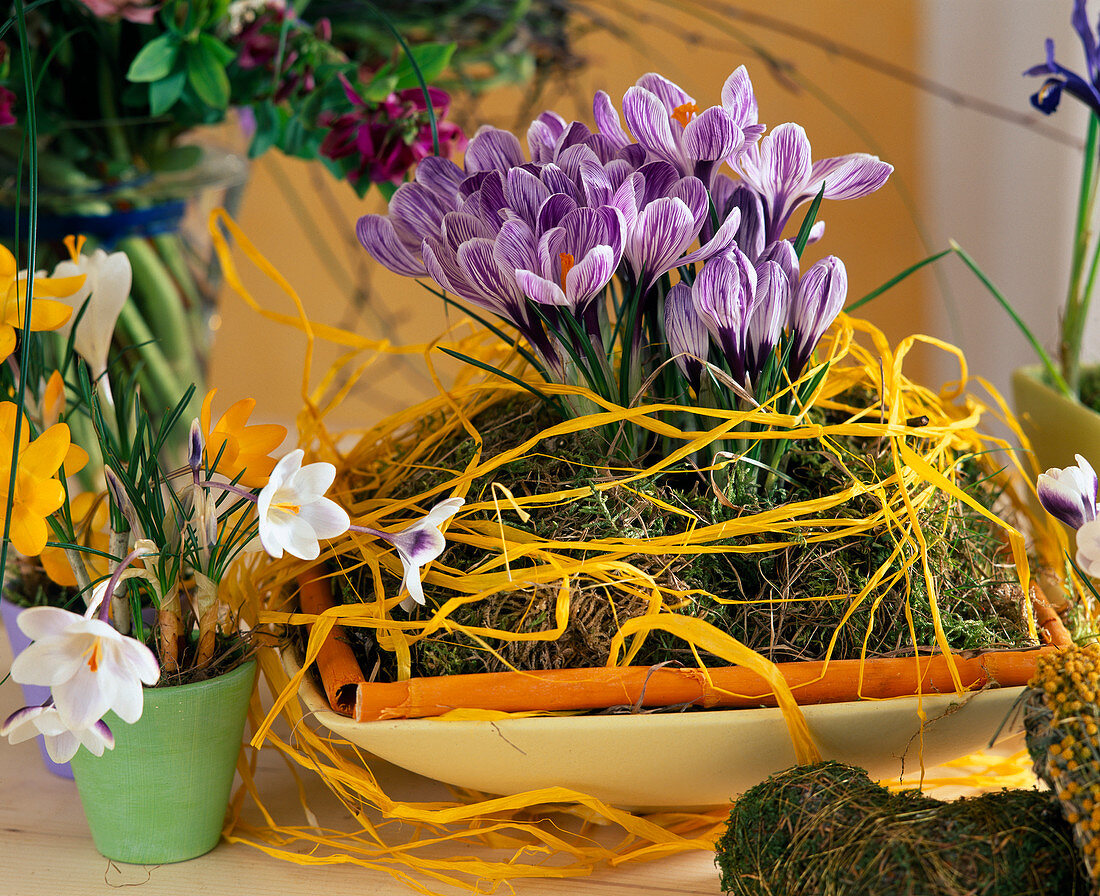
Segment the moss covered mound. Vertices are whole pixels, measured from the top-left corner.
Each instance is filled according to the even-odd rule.
[[[780,772],[742,795],[734,806],[726,832],[718,842],[716,861],[722,873],[722,888],[735,896],[843,896],[859,893],[880,896],[1078,896],[1091,892],[1075,850],[1072,833],[1052,796],[1037,791],[1009,790],[945,803],[913,792],[893,793],[871,781],[864,770],[832,762]]]

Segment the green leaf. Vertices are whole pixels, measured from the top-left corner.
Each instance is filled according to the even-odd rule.
[[[425,82],[430,82],[436,79],[448,65],[455,50],[455,43],[448,44],[422,44],[412,48],[412,55]],[[419,86],[420,82],[416,75],[412,62],[407,55],[395,67],[392,74],[397,80],[395,90]]]
[[[151,112],[155,117],[167,112],[181,98],[187,79],[187,74],[184,70],[180,69],[172,72],[167,76],[149,84],[149,101]]]
[[[368,102],[380,103],[397,88],[397,79],[391,76],[376,76],[367,86],[356,85],[357,92]]]
[[[227,45],[212,35],[203,33],[198,36],[198,43],[211,55],[220,62],[223,66],[227,66],[236,59],[237,53]]]
[[[230,95],[230,83],[224,66],[220,63],[216,54],[210,50],[202,43],[194,43],[186,46],[187,69],[187,79],[198,98],[209,107],[220,110],[227,108]]]
[[[822,201],[825,189],[825,183],[823,182],[821,188],[809,208],[794,243],[794,249],[797,257],[801,258],[802,253],[808,242],[811,231],[816,219],[817,213]]]
[[[270,101],[252,106],[254,114],[256,126],[254,134],[248,150],[249,158],[256,158],[278,143],[281,135],[283,124],[279,111]]]
[[[140,83],[158,81],[170,75],[175,67],[180,48],[179,37],[173,33],[165,33],[154,39],[144,46],[134,59],[127,73],[128,80]]]

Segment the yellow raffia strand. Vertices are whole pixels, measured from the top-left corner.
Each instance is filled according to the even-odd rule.
[[[580,397],[594,413],[550,426],[509,451],[485,457],[475,422],[480,411],[522,392],[519,386],[466,368],[447,386],[433,368],[437,343],[401,348],[310,322],[299,297],[224,214],[217,219],[250,262],[284,290],[297,311],[293,316],[262,309],[244,288],[219,227],[213,229],[228,284],[265,318],[301,330],[307,345],[299,429],[302,446],[339,469],[332,495],[360,525],[396,531],[451,494],[468,501],[446,530],[447,541],[471,546],[485,558],[470,572],[449,567],[445,557],[423,570],[426,585],[452,595],[422,620],[394,616],[401,562],[385,545],[353,532],[321,555],[337,584],[366,569],[371,588],[361,603],[337,606],[317,616],[294,611],[295,577],[306,565],[292,560],[258,560],[232,582],[247,620],[261,632],[311,626],[301,668],[308,669],[333,624],[370,629],[382,649],[392,651],[403,677],[411,672],[411,652],[422,639],[462,634],[491,651],[493,642],[554,641],[564,634],[574,601],[583,590],[617,591],[640,599],[647,610],[620,625],[609,662],[628,666],[649,634],[659,629],[762,675],[776,692],[800,760],[811,760],[817,752],[797,706],[772,663],[703,621],[674,614],[692,594],[663,584],[632,562],[640,555],[666,559],[721,552],[781,550],[787,546],[855,538],[875,530],[888,532],[894,548],[857,594],[829,594],[816,599],[847,602],[841,625],[867,600],[882,601],[884,588],[924,578],[939,642],[946,649],[919,515],[940,494],[973,505],[952,479],[959,458],[997,450],[997,462],[1033,483],[1033,473],[1004,441],[977,432],[983,414],[991,412],[1023,437],[1000,396],[984,383],[988,404],[963,396],[972,386],[961,351],[938,340],[916,335],[892,348],[875,326],[843,315],[818,349],[817,360],[830,365],[807,406],[784,416],[767,407],[738,412],[691,407],[700,429],[682,431],[665,420],[666,406],[619,406],[581,388],[538,383],[544,393]],[[253,749],[276,749],[295,773],[317,774],[354,819],[345,831],[289,825],[268,815],[253,781],[254,758],[241,764],[242,792],[260,807],[264,826],[235,821],[227,836],[298,864],[351,863],[386,871],[423,893],[440,884],[476,891],[481,881],[586,875],[596,868],[711,847],[728,813],[668,813],[642,817],[560,787],[497,798],[463,792],[442,802],[406,802],[386,792],[373,775],[370,756],[310,725],[296,691],[304,671],[290,678],[273,650],[264,649],[259,662],[274,699],[266,711],[253,707]],[[663,472],[727,438],[761,427],[751,438],[824,441],[855,436],[889,442],[894,470],[867,483],[840,462],[851,483],[834,494],[712,524],[694,522],[678,533],[656,537],[545,541],[516,526],[514,521],[621,487],[671,513],[687,513],[643,494],[631,485]],[[617,425],[637,425],[677,446],[644,468],[595,470],[593,484],[546,493],[517,494],[502,468],[565,434]],[[325,428],[324,418],[377,358],[396,352],[422,354],[439,394],[368,428],[354,447]],[[459,623],[452,617],[460,607],[505,592],[540,587],[556,595],[550,628],[521,634]],[[463,435],[478,440],[469,460],[424,494],[393,498],[406,474],[431,464],[438,447]],[[462,321],[446,334],[449,348],[521,376],[530,376],[514,349]],[[959,379],[938,394],[907,379],[904,359],[918,342],[946,351],[958,361]],[[1056,565],[1066,538],[1058,527],[1037,516],[1035,551]],[[978,508],[1000,527],[1013,552],[1021,588],[1030,581],[1021,533],[996,514]],[[349,352],[316,380],[309,366],[315,338],[343,346]],[[843,515],[845,503],[866,494],[879,508],[860,520]],[[457,709],[434,722],[528,716]],[[843,395],[856,387],[878,397],[876,408],[846,407]],[[834,426],[817,423],[807,413],[814,405],[844,418]],[[736,459],[722,454],[705,475],[718,474]],[[726,604],[753,603],[756,595],[719,595]],[[1010,490],[1016,513],[1028,515],[1027,501]],[[749,535],[763,538],[748,546],[725,543]],[[472,845],[505,851],[498,855],[468,851]],[[600,821],[598,838],[585,822]],[[908,601],[903,608],[915,639]]]

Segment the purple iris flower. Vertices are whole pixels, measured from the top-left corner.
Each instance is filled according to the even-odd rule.
[[[1076,530],[1097,518],[1097,496],[1098,482],[1096,473],[1088,462],[1080,455],[1075,455],[1078,465],[1062,469],[1052,468],[1039,475],[1037,482],[1037,491],[1040,502],[1048,513]]]
[[[803,128],[795,123],[786,123],[779,126],[755,144],[750,144],[740,156],[728,159],[731,166],[761,198],[766,219],[765,238],[768,243],[779,239],[787,222],[796,208],[814,198],[824,185],[824,197],[828,199],[853,199],[868,195],[883,186],[893,170],[892,166],[871,155],[859,153],[812,162],[810,143]]]
[[[801,278],[790,305],[788,324],[793,342],[789,362],[790,369],[794,375],[798,375],[808,363],[819,340],[843,308],[847,292],[847,281],[846,270],[841,260],[834,256],[829,256],[813,264]]]
[[[1086,0],[1075,0],[1071,21],[1081,40],[1084,50],[1087,73],[1087,78],[1083,78],[1056,62],[1054,55],[1054,41],[1048,38],[1045,43],[1046,61],[1025,71],[1024,76],[1047,76],[1041,87],[1031,98],[1032,106],[1046,114],[1050,114],[1058,107],[1063,90],[1081,101],[1100,115],[1100,46],[1100,42],[1088,23],[1086,7]]]

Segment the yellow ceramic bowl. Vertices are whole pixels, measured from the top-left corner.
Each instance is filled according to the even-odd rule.
[[[554,786],[567,787],[625,809],[695,808],[722,805],[771,774],[795,764],[795,757],[780,710],[771,708],[628,715],[510,718],[494,721],[394,720],[359,723],[333,712],[311,676],[306,676],[299,695],[318,723],[366,751],[400,767],[446,783],[491,794],[508,795]],[[888,780],[919,768],[921,754],[927,767],[988,747],[999,727],[998,741],[1020,731],[1018,713],[1004,724],[1023,688],[986,689],[963,698],[952,695],[895,698],[803,707],[807,723],[823,757],[865,767],[873,779]],[[298,670],[295,661],[284,651],[284,662],[292,674]],[[918,706],[922,707],[927,719],[921,739]]]

